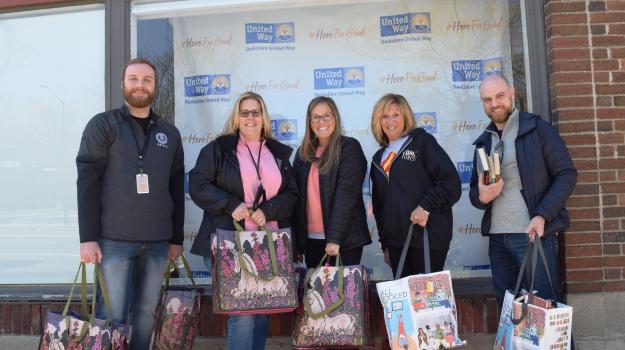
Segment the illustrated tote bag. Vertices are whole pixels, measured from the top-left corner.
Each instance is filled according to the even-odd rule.
[[[72,349],[89,350],[127,350],[131,332],[131,327],[114,323],[110,320],[95,319],[96,297],[92,298],[90,315],[87,306],[86,271],[85,263],[81,263],[69,293],[68,300],[62,313],[48,311],[40,340],[39,350],[68,350]],[[107,290],[99,264],[96,264],[94,269],[93,294],[95,295],[99,284],[109,316],[112,314]],[[77,313],[69,310],[70,305],[79,274],[82,276],[81,289],[81,312]]]
[[[171,260],[168,268],[165,273],[164,284],[161,302],[157,311],[152,350],[191,350],[198,331],[200,316],[201,298],[203,294],[203,289],[197,287],[185,256],[181,256],[186,273],[191,282],[191,286],[170,286],[169,283],[170,274],[173,268],[177,268],[175,263]]]
[[[215,313],[228,314],[266,314],[290,312],[298,306],[296,282],[292,251],[292,239],[290,229],[280,229],[274,232],[264,230],[252,231],[245,231],[235,222],[236,231],[216,230],[217,249],[213,271],[213,307]]]
[[[538,238],[534,243],[531,243],[522,263],[516,286],[514,291],[506,291],[494,347],[497,350],[537,350],[556,349],[567,350],[571,349],[571,337],[573,308],[567,305],[553,301],[545,300],[525,291],[519,291],[526,263],[530,256],[532,261],[530,289],[532,291],[539,256],[543,264],[547,267],[546,260],[541,242]],[[544,269],[547,273],[550,283],[551,279],[548,269]]]
[[[447,349],[467,344],[458,337],[458,330],[457,313],[450,272],[446,271],[409,276],[399,279],[402,272],[413,229],[411,224],[394,281],[381,282],[376,284],[377,291],[384,309],[384,318],[391,350],[410,349]],[[429,255],[429,247],[426,230],[424,230],[424,255],[426,272],[430,272]]]
[[[373,346],[373,340],[370,328],[369,293],[369,280],[366,268],[362,265],[342,266],[340,260],[340,256],[336,256],[337,266],[321,266],[328,256],[326,254],[316,269],[309,269],[304,284],[304,291],[302,305],[297,311],[292,334],[294,348],[330,348]]]

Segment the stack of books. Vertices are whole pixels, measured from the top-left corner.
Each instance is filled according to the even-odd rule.
[[[487,185],[494,183],[500,180],[501,177],[500,154],[496,152],[489,156],[487,156],[484,148],[481,147],[477,149],[478,157],[478,174],[483,174],[484,183]]]

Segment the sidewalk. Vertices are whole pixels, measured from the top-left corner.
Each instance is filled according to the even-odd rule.
[[[23,350],[30,350],[37,349],[39,338],[28,336],[0,336],[0,349]],[[467,340],[468,346],[460,348],[463,350],[480,350],[491,349],[494,342],[494,334],[476,334],[461,338]],[[204,350],[208,349],[215,350],[226,350],[226,342],[225,338],[204,337],[200,337],[195,339],[194,350]],[[274,337],[268,339],[267,343],[266,350],[281,350],[290,349],[291,341],[291,337]],[[376,344],[378,349],[382,349],[381,344]]]

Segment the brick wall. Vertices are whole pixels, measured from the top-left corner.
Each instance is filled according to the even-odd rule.
[[[567,291],[571,293],[610,291],[625,291],[625,1],[584,1],[546,0],[545,5],[545,14],[552,109],[554,120],[568,146],[579,173],[577,189],[567,203],[572,221],[571,226],[562,239],[564,275]]]
[[[66,303],[61,302],[43,303],[0,303],[0,335],[19,335],[40,336],[48,310],[60,312]],[[500,312],[497,307],[495,297],[474,296],[456,297],[457,302],[459,331],[461,335],[488,333],[494,333],[497,329],[497,323]],[[199,336],[208,337],[225,337],[227,328],[227,316],[213,314],[210,297],[205,297],[202,302],[201,311],[200,331]],[[379,343],[387,344],[382,308],[377,295],[371,295],[371,316],[372,328],[375,338],[380,339]],[[270,322],[270,337],[291,336],[294,313],[272,315]],[[72,310],[79,312],[79,304],[73,304]]]

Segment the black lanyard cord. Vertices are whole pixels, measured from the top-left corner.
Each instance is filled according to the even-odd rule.
[[[259,172],[260,166],[260,160],[262,148],[263,141],[261,139],[260,143],[257,160],[255,160],[250,148],[249,147],[245,141],[244,142],[245,145],[249,153],[255,168],[259,182],[261,181],[260,170]]]
[[[150,120],[144,136],[144,142],[142,147],[140,147],[138,138],[131,123],[130,126],[131,132],[134,138],[137,149],[138,155],[137,165],[141,173],[143,173],[143,168],[145,167],[145,163],[144,156],[147,151],[149,144],[149,139],[150,129],[152,124],[152,120]]]

